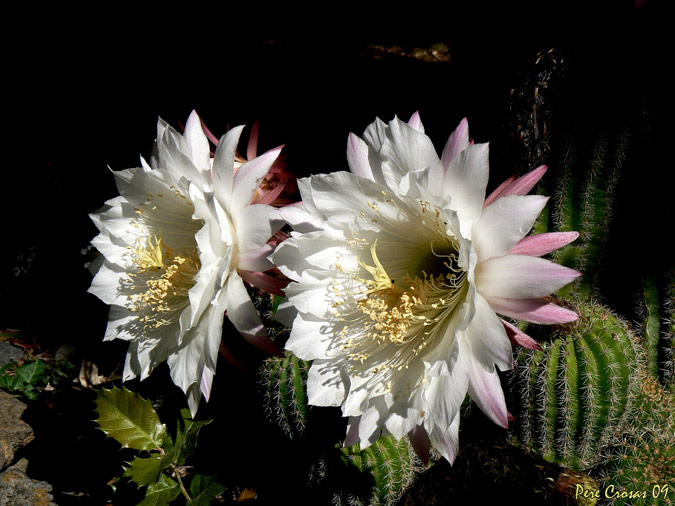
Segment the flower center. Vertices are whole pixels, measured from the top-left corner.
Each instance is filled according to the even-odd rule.
[[[182,310],[189,305],[188,291],[196,284],[194,279],[200,267],[199,257],[196,249],[190,251],[177,254],[156,235],[138,240],[136,247],[131,252],[133,260],[138,269],[136,273],[129,273],[132,289],[139,287],[145,288],[144,293],[135,293],[127,296],[131,303],[131,310],[142,314],[140,320],[144,325],[144,329],[154,329],[173,323],[179,317]]]
[[[423,350],[431,344],[466,293],[466,272],[458,266],[458,241],[444,233],[442,237],[436,236],[428,243],[428,254],[420,260],[420,265],[428,267],[431,275],[424,270],[411,276],[407,274],[401,279],[392,279],[377,255],[378,239],[369,247],[374,266],[359,260],[359,264],[373,279],[366,279],[353,275],[347,284],[334,281],[333,292],[339,297],[334,314],[344,325],[340,333],[344,339],[342,346],[352,363],[367,364],[374,375],[388,370],[403,370]],[[438,242],[442,243],[436,252],[434,244]]]

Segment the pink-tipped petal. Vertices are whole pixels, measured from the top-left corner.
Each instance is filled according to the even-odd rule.
[[[247,160],[251,160],[255,158],[257,154],[257,143],[258,139],[259,125],[258,120],[253,124],[247,147]]]
[[[283,288],[285,288],[288,282],[269,275],[262,272],[253,271],[239,270],[240,276],[251,285],[256,287],[266,292],[282,296],[284,295]]]
[[[547,165],[543,165],[514,180],[508,187],[507,186],[499,196],[502,197],[509,195],[526,195],[544,175],[547,169]]]
[[[368,157],[368,146],[365,141],[351,132],[348,137],[347,150],[347,159],[350,170],[355,175],[368,179],[373,180],[373,176]]]
[[[431,442],[427,433],[423,425],[418,425],[409,432],[409,439],[415,452],[422,462],[424,466],[428,467],[430,452]]]
[[[210,398],[211,388],[214,375],[213,371],[209,367],[204,367],[202,370],[200,385],[201,390],[206,401],[208,402]]]
[[[423,133],[425,132],[424,127],[421,121],[420,114],[419,116],[419,111],[416,111],[411,117],[409,121],[408,120],[408,125],[420,132]]]
[[[578,315],[574,312],[540,298],[524,299],[508,299],[504,298],[487,296],[486,299],[494,311],[505,316],[524,321],[540,324],[556,324],[569,323],[578,319]]]
[[[485,200],[483,206],[485,207],[489,205],[500,196],[504,189],[510,185],[516,178],[515,174],[500,184]]]
[[[475,273],[476,284],[479,292],[484,296],[499,297],[510,299],[526,299],[542,297],[555,292],[581,275],[582,273],[541,258],[522,255],[507,255],[500,257],[494,257],[480,263],[476,266]]]
[[[463,118],[457,127],[450,136],[444,147],[441,158],[442,165],[444,169],[447,169],[451,161],[462,151],[468,148],[471,144],[469,138],[469,130],[467,118]]]
[[[506,405],[503,391],[499,377],[496,370],[492,372],[486,371],[478,362],[474,362],[470,370],[470,377],[468,391],[471,398],[490,419],[497,424],[508,429],[508,421]]]
[[[511,421],[516,421],[516,418],[509,412],[507,414],[508,416],[508,420]]]
[[[507,253],[512,254],[535,256],[542,256],[558,249],[576,240],[579,236],[578,232],[575,231],[571,232],[557,232],[547,233],[529,236],[522,239]]]
[[[513,325],[508,322],[501,320],[501,321],[505,328],[508,336],[512,343],[516,345],[520,346],[524,348],[538,351],[541,350],[540,345],[532,338]]]

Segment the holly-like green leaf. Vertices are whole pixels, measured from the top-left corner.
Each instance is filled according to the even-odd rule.
[[[150,401],[145,399],[125,388],[113,388],[109,390],[103,389],[98,393],[96,400],[97,421],[101,429],[110,437],[114,438],[125,447],[146,451],[158,448],[168,439],[166,428],[161,422]]]
[[[180,490],[178,485],[175,481],[163,474],[161,474],[158,481],[148,486],[145,497],[142,502],[137,505],[140,506],[163,506],[167,505],[175,499],[180,494]]]
[[[154,454],[150,457],[140,457],[136,456],[125,469],[123,476],[129,477],[138,487],[146,486],[158,482],[163,468],[162,464],[163,464],[161,455],[157,454]]]
[[[205,475],[195,474],[190,483],[190,495],[194,498],[186,504],[189,506],[210,506],[215,498],[226,490],[227,488],[215,481],[215,475]]]
[[[31,385],[37,383],[45,377],[45,369],[44,362],[40,359],[18,366],[15,371],[17,378],[21,380],[26,385]]]

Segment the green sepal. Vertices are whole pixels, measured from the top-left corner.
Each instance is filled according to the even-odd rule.
[[[149,451],[163,446],[168,439],[166,428],[161,422],[150,401],[145,399],[125,388],[120,389],[115,387],[109,390],[103,389],[98,393],[95,403],[98,416],[97,423],[107,436],[115,439],[125,447],[143,451]]]

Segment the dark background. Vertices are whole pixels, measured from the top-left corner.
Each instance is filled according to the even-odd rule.
[[[0,328],[13,328],[53,350],[65,342],[75,345],[84,357],[110,353],[124,355],[123,343],[100,345],[107,319],[107,307],[86,291],[91,279],[83,264],[89,259],[81,252],[98,232],[87,216],[117,194],[110,171],[139,166],[139,156],[150,156],[158,115],[178,129],[194,108],[218,137],[231,125],[260,123],[259,151],[282,145],[290,168],[300,175],[346,169],[345,145],[349,131],[360,134],[377,116],[387,122],[396,115],[406,120],[417,110],[438,151],[462,117],[469,118],[472,139],[491,142],[491,187],[522,167],[513,166],[519,147],[509,128],[509,93],[531,72],[538,52],[554,48],[567,56],[569,71],[557,92],[559,116],[595,130],[634,115],[647,115],[651,131],[639,163],[628,178],[619,212],[625,227],[616,259],[630,271],[658,272],[672,263],[667,231],[671,229],[672,163],[669,159],[672,82],[666,75],[672,65],[672,45],[663,2],[648,0],[638,8],[634,2],[582,3],[550,3],[546,12],[538,4],[500,3],[499,9],[481,2],[438,10],[420,3],[397,9],[388,4],[375,13],[344,4],[339,10],[267,10],[262,5],[240,11],[228,6],[175,10],[163,5],[148,13],[131,7],[102,8],[98,11],[57,8],[9,15],[3,44],[4,62],[4,156],[0,195],[2,246],[0,250]],[[429,48],[438,41],[447,44],[452,61],[431,63],[380,52],[372,47]]]

